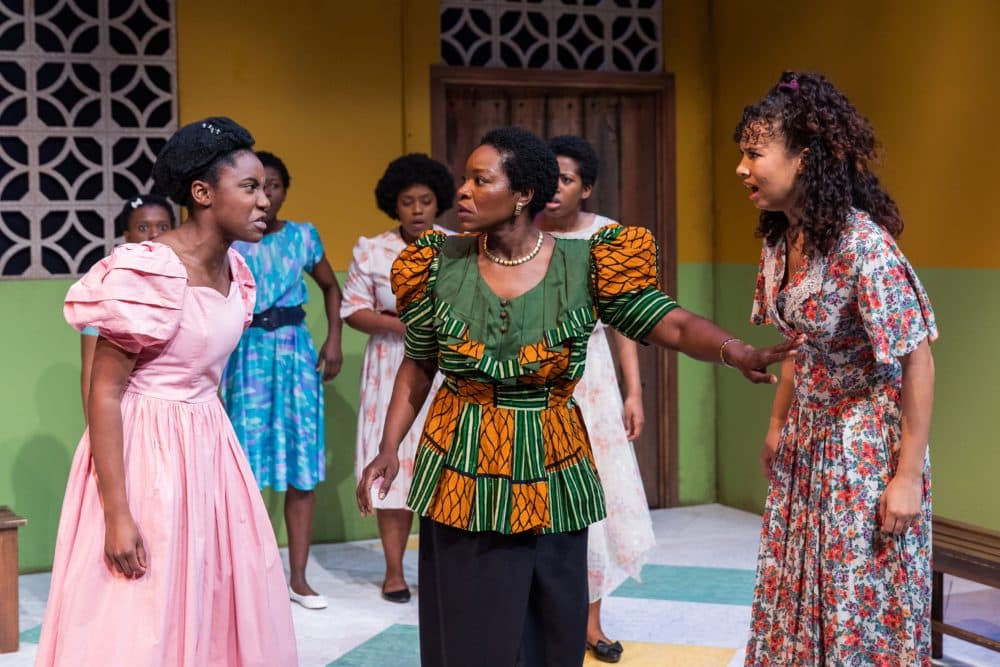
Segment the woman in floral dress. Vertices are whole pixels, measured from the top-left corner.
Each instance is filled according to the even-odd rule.
[[[376,205],[390,218],[399,222],[398,226],[371,238],[361,237],[356,243],[344,290],[340,315],[349,326],[369,335],[364,354],[356,443],[355,473],[359,481],[364,467],[376,456],[395,377],[403,358],[405,327],[398,317],[389,278],[391,266],[401,251],[425,231],[434,228],[434,220],[454,205],[454,180],[446,166],[422,154],[409,154],[391,161],[375,189]],[[400,473],[387,496],[375,502],[377,520],[386,563],[386,570],[382,586],[382,597],[391,602],[406,603],[410,598],[402,562],[413,519],[406,505],[420,430],[426,416],[426,404],[399,448]]]
[[[785,359],[801,341],[794,340],[764,351],[737,341],[715,325],[682,309],[658,288],[656,246],[648,229],[611,225],[588,240],[554,238],[537,229],[534,218],[555,193],[558,174],[556,159],[542,140],[520,128],[501,128],[488,133],[469,157],[456,206],[463,236],[427,232],[400,254],[390,274],[401,320],[406,324],[405,357],[397,373],[378,455],[364,469],[357,491],[358,506],[365,515],[373,510],[372,487],[379,482],[378,496],[385,498],[399,470],[398,446],[423,406],[438,368],[446,377],[430,406],[419,444],[407,505],[421,516],[419,568],[421,664],[436,667],[578,667],[583,663],[587,616],[587,526],[606,517],[604,500],[585,427],[572,394],[586,364],[588,340],[598,317],[631,338],[680,349],[701,360],[733,362],[751,381],[768,382],[767,364]]]
[[[746,666],[930,666],[931,534],[930,476],[927,446],[932,404],[934,369],[929,344],[937,335],[934,316],[924,288],[894,240],[904,227],[896,206],[871,170],[877,146],[871,125],[824,76],[786,72],[764,98],[746,109],[734,135],[743,156],[737,171],[761,213],[758,231],[764,240],[752,317],[754,324],[773,323],[785,336],[806,335],[796,359],[784,362],[761,457],[771,485],[764,514],[752,624]]]
[[[637,460],[631,442],[640,435],[644,420],[637,343],[603,324],[597,323],[588,343],[586,370],[574,393],[587,427],[606,502],[607,518],[590,526],[588,532],[588,572],[589,594],[587,646],[599,660],[618,663],[623,652],[623,645],[606,637],[601,624],[601,601],[630,576],[638,579],[648,552],[656,544],[651,518]],[[598,157],[592,146],[582,137],[565,135],[548,140],[559,166],[559,183],[556,193],[537,220],[540,228],[558,238],[588,239],[604,227],[618,224],[609,218],[582,210],[583,204],[591,195],[598,173]],[[617,391],[618,379],[610,346],[611,341],[615,344],[621,364],[624,397]]]

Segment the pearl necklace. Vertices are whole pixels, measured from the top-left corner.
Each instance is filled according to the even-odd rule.
[[[509,260],[497,256],[491,253],[487,247],[487,233],[483,233],[480,239],[481,252],[491,261],[502,266],[513,267],[528,262],[538,255],[542,247],[545,236],[543,232],[539,230],[537,241],[533,249],[527,254],[519,258]]]

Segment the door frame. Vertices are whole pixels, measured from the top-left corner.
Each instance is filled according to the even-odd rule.
[[[656,101],[654,133],[657,147],[657,188],[654,232],[660,247],[660,278],[667,292],[676,295],[676,165],[674,79],[670,73],[633,73],[511,69],[432,65],[430,69],[431,125],[432,156],[443,162],[447,161],[446,149],[447,92],[449,88],[519,89],[540,88],[549,90],[614,92],[621,94],[652,94]],[[659,477],[655,507],[669,507],[678,505],[678,437],[677,362],[676,353],[658,348],[656,352],[658,385],[657,394],[665,405],[657,413],[659,438],[657,460],[661,470],[666,470],[666,474]]]

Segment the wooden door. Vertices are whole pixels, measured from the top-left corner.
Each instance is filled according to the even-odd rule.
[[[673,112],[672,79],[666,75],[553,72],[436,66],[432,68],[432,136],[434,157],[449,165],[457,180],[464,172],[464,161],[488,130],[505,125],[520,125],[546,138],[562,134],[583,135],[595,148],[600,160],[598,181],[586,208],[626,224],[650,227],[661,245],[661,275],[667,292],[675,293],[675,262]],[[676,434],[676,361],[673,354],[651,347],[639,346],[646,421],[644,432],[634,445],[650,507],[672,506],[677,503]],[[453,212],[442,220],[447,225],[454,225]]]

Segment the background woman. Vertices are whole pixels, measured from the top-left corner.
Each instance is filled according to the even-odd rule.
[[[277,218],[292,180],[283,162],[271,153],[257,152],[265,171],[263,186],[270,203],[266,211],[264,239],[258,244],[236,243],[233,247],[244,257],[256,281],[258,293],[253,320],[226,365],[222,383],[222,397],[260,488],[270,487],[285,492],[284,512],[288,537],[291,599],[308,609],[326,608],[326,599],[309,586],[305,574],[312,532],[316,484],[325,479],[326,460],[324,421],[323,381],[331,380],[339,373],[342,361],[339,284],[325,256],[317,229],[309,222],[300,223]],[[326,339],[317,353],[305,322],[304,304],[309,300],[303,273],[309,273],[323,292],[328,325]]]
[[[634,341],[598,321],[588,343],[586,369],[574,392],[586,425],[606,502],[607,518],[590,526],[588,530],[588,572],[589,596],[587,645],[599,660],[617,663],[623,651],[622,643],[608,639],[601,625],[601,601],[630,576],[638,579],[648,551],[656,544],[651,519],[637,461],[630,442],[640,435],[644,420],[637,348]],[[606,225],[618,224],[609,218],[583,210],[583,204],[590,197],[598,175],[598,157],[588,141],[576,136],[559,136],[551,139],[548,143],[558,162],[559,178],[557,190],[536,221],[541,229],[558,238],[589,239]],[[614,341],[620,359],[625,399],[612,388],[619,384],[608,340]]]
[[[189,211],[187,222],[153,242],[121,245],[68,290],[64,315],[74,327],[93,326],[99,330],[89,408],[89,424],[73,460],[61,515],[48,603],[35,664],[41,666],[224,665],[234,667],[296,666],[295,641],[278,549],[263,502],[217,393],[221,368],[253,314],[254,281],[242,258],[229,248],[233,241],[257,242],[262,238],[268,201],[262,190],[264,174],[248,132],[228,118],[208,118],[179,129],[162,150],[152,170],[157,187]]]
[[[381,479],[380,496],[386,496],[399,469],[397,448],[425,401],[437,368],[446,378],[428,411],[407,504],[420,515],[420,623],[422,664],[440,666],[579,666],[583,659],[587,617],[586,526],[605,518],[604,503],[585,428],[571,395],[584,370],[587,346],[597,312],[605,322],[633,338],[680,349],[698,358],[733,362],[753,381],[773,380],[762,368],[787,356],[797,341],[763,352],[738,341],[710,322],[684,311],[657,288],[656,248],[648,229],[613,226],[589,240],[555,239],[539,230],[533,220],[556,191],[558,163],[543,141],[520,128],[490,131],[467,160],[464,182],[457,192],[457,210],[463,236],[429,232],[405,249],[393,266],[392,283],[406,331],[406,356],[397,375],[378,456],[366,467],[356,494],[362,513],[372,511],[371,486]]]
[[[873,127],[823,75],[786,72],[764,98],[745,109],[734,135],[743,156],[736,170],[761,213],[758,233],[765,238],[753,309],[753,323],[772,323],[786,336],[805,335],[806,341],[795,360],[783,364],[761,460],[771,485],[765,510],[747,665],[930,665],[930,482],[927,446],[932,407],[934,368],[929,343],[937,337],[934,315],[921,283],[894,241],[904,226],[897,207],[871,170],[877,155]]]
[[[138,243],[151,240],[172,229],[175,224],[175,216],[173,208],[165,198],[154,193],[135,197],[125,202],[121,211],[116,217],[114,223],[116,237],[121,237],[125,243]],[[87,417],[92,364],[97,342],[98,330],[92,327],[85,327],[81,332],[81,392],[85,421]]]
[[[349,326],[369,335],[364,354],[356,444],[355,473],[359,482],[364,468],[377,454],[394,379],[403,359],[405,327],[398,317],[389,279],[390,267],[401,251],[424,232],[433,228],[435,219],[452,207],[454,198],[453,177],[445,166],[422,154],[408,154],[390,162],[375,189],[376,206],[390,218],[399,222],[397,227],[370,238],[360,237],[356,243],[344,290],[340,315]],[[412,513],[406,505],[420,429],[426,416],[426,403],[399,447],[400,473],[388,494],[374,503],[386,564],[381,596],[389,602],[409,602],[410,594],[403,570],[403,556],[412,525]]]

